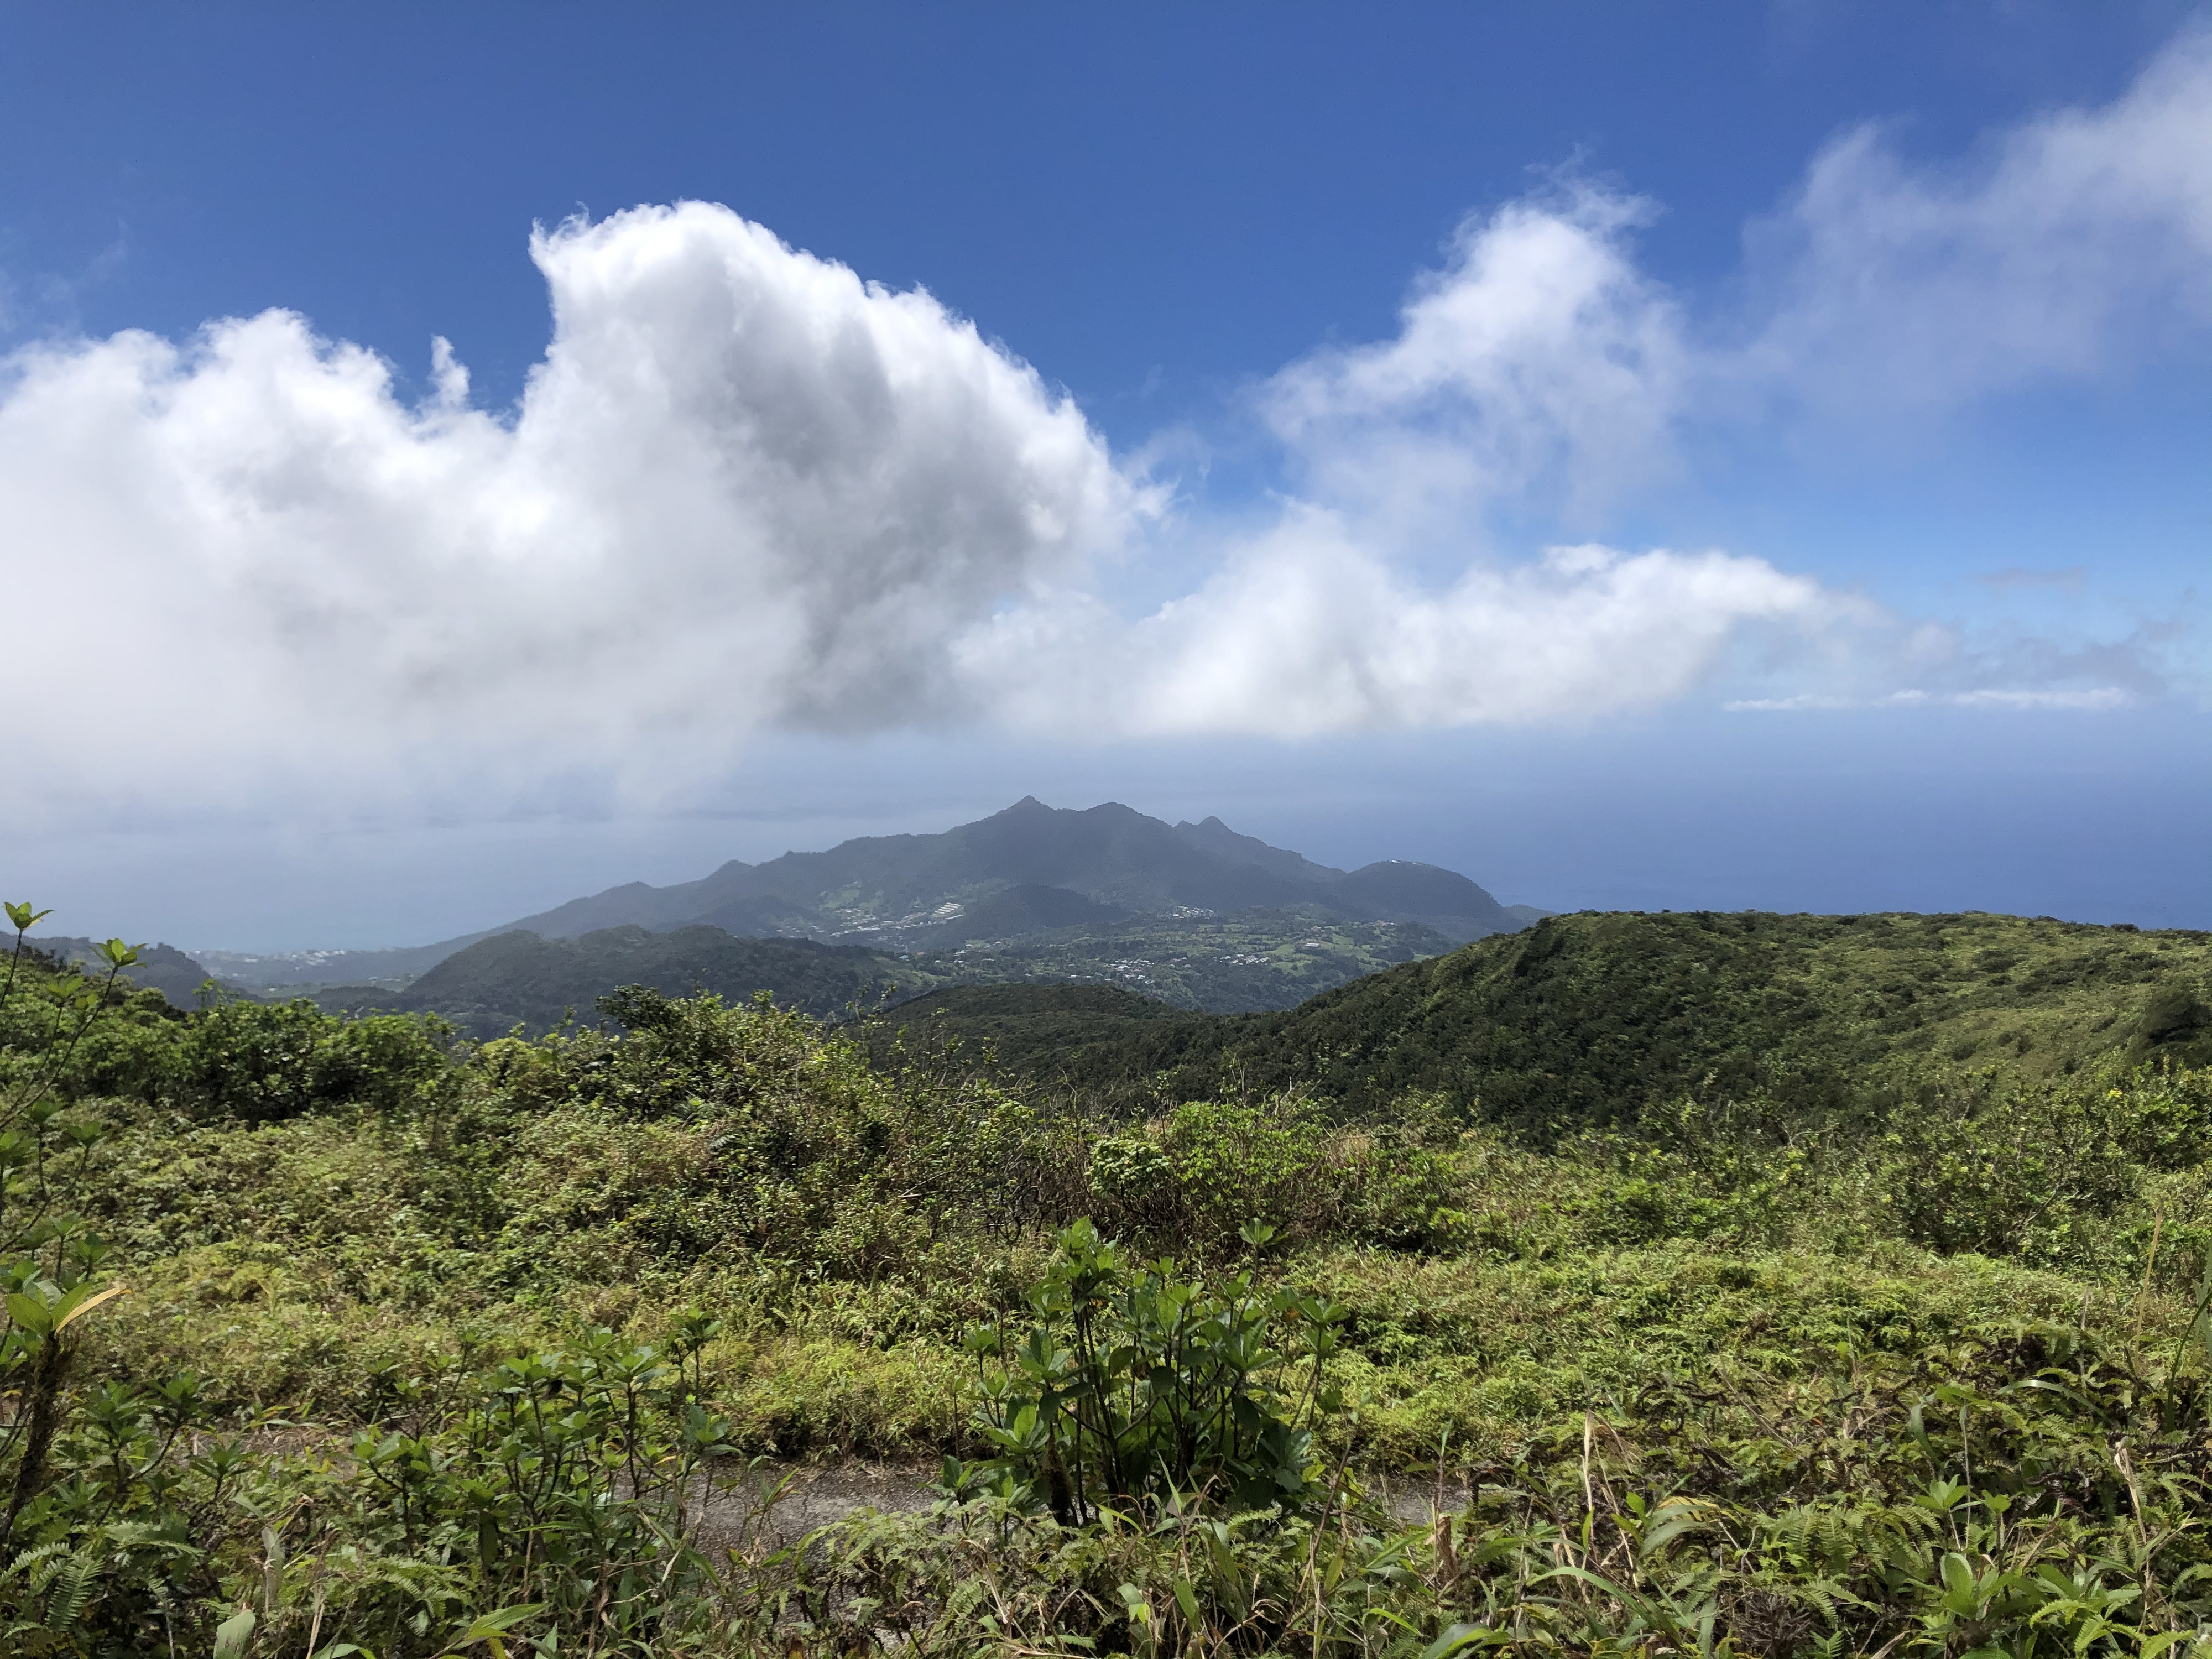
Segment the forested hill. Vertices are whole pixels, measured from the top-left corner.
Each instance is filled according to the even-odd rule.
[[[625,985],[638,984],[673,997],[711,992],[732,1003],[746,1003],[758,990],[769,990],[777,1004],[834,1023],[854,1007],[902,990],[912,991],[933,982],[896,960],[863,949],[807,941],[735,938],[720,928],[693,926],[660,935],[629,927],[597,931],[579,939],[547,939],[526,931],[509,932],[477,943],[442,962],[402,994],[370,986],[340,988],[321,998],[332,1009],[436,1013],[479,1039],[497,1036],[517,1026],[541,1033],[573,1015],[588,1026],[599,1021],[599,999]]]
[[[1829,1104],[1881,1083],[1888,1062],[1913,1058],[2039,1075],[2063,1073],[2115,1049],[2201,1064],[2212,1055],[2212,936],[1981,915],[1824,916],[1690,913],[1574,915],[1378,973],[1276,1014],[1133,1018],[1107,1009],[1054,1012],[1056,1044],[1031,1043],[1005,1008],[966,1007],[976,993],[950,990],[925,1000],[945,1030],[991,1037],[1012,1062],[1036,1076],[1060,1073],[1173,1100],[1267,1090],[1297,1082],[1351,1110],[1376,1109],[1412,1093],[1436,1094],[1467,1115],[1526,1127],[1615,1121],[1657,1099],[1768,1095],[1786,1104]]]

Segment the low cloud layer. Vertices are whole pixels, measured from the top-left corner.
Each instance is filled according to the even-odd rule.
[[[1844,136],[1751,240],[1742,309],[1703,317],[1638,267],[1632,239],[1652,204],[1571,179],[1470,222],[1408,301],[1395,338],[1314,354],[1257,387],[1252,407],[1279,444],[1297,495],[1202,536],[1033,371],[921,292],[891,293],[715,205],[644,208],[532,239],[553,307],[553,341],[516,410],[483,411],[441,342],[429,398],[404,401],[386,362],[283,311],[213,324],[181,345],[138,332],[20,350],[0,383],[0,550],[17,633],[0,655],[0,693],[22,716],[0,727],[0,765],[58,795],[226,799],[261,788],[356,797],[513,792],[573,772],[655,788],[721,768],[757,732],[860,732],[972,722],[1081,736],[1244,733],[1297,737],[1364,727],[1590,720],[1684,696],[1733,668],[1759,682],[1735,707],[1778,708],[1926,697],[1999,708],[2098,708],[2129,695],[2112,684],[1999,683],[1954,648],[1940,688],[1899,679],[1927,633],[1744,552],[1565,547],[1501,555],[1491,525],[1501,507],[1574,527],[1676,465],[1685,426],[1801,409],[1823,418],[1938,409],[2044,377],[2098,375],[2212,320],[2212,33],[2185,35],[2110,108],[2040,117],[1954,167],[1915,168],[1873,128]],[[1188,576],[1150,615],[1121,615],[1095,596],[1101,563],[1147,538]]]
[[[1238,552],[1230,568],[1133,627],[1084,604],[1012,611],[971,642],[967,665],[974,678],[1000,687],[1003,718],[1031,729],[1175,735],[1240,732],[1297,738],[1366,727],[1437,727],[1592,720],[1673,700],[1695,686],[1746,628],[1814,631],[1851,603],[1754,558],[1656,550],[1631,556],[1598,546],[1556,547],[1532,563],[1472,569],[1443,592],[1423,592],[1375,555],[1342,515],[1307,508]]]

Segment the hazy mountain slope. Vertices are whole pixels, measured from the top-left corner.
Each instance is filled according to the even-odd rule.
[[[1879,1083],[1887,1061],[1914,1058],[2036,1073],[2064,1071],[2113,1051],[2203,1062],[2212,1052],[2212,937],[1981,915],[1588,915],[1562,918],[1358,980],[1282,1013],[1160,1019],[1084,1048],[1081,1063],[1092,1079],[1148,1079],[1171,1098],[1301,1084],[1355,1110],[1414,1092],[1439,1094],[1462,1111],[1528,1127],[1610,1121],[1650,1102],[1692,1093],[1706,1099],[1765,1094],[1802,1105],[1838,1102]]]
[[[700,880],[663,887],[627,883],[487,931],[406,951],[299,952],[274,957],[219,952],[217,971],[250,984],[276,987],[347,981],[398,984],[495,933],[525,931],[553,939],[633,925],[658,933],[693,924],[716,927],[735,934],[865,943],[896,952],[957,947],[969,940],[1004,940],[1140,915],[1177,924],[1195,914],[1318,907],[1353,921],[1418,925],[1451,944],[1527,925],[1466,877],[1424,864],[1389,860],[1346,873],[1232,830],[1218,818],[1171,825],[1112,802],[1084,811],[1053,809],[1029,797],[999,814],[938,834],[854,838],[823,852],[791,852],[757,866],[732,860]]]
[[[1456,939],[1517,925],[1493,898],[1467,878],[1429,866],[1392,861],[1347,874],[1231,830],[1217,818],[1172,826],[1113,802],[1082,811],[1052,808],[1028,797],[1002,812],[939,834],[855,838],[823,852],[792,852],[755,866],[732,861],[702,881],[660,889],[631,883],[512,924],[553,938],[632,922],[654,930],[696,921],[729,928],[830,938],[943,928],[942,907],[957,902],[969,909],[991,892],[1018,888],[1057,888],[1127,912],[1216,911],[1318,903],[1356,919],[1419,921]]]
[[[452,954],[491,935],[483,931],[424,945],[372,950],[325,950],[272,953],[253,953],[212,950],[198,950],[192,953],[220,977],[261,991],[283,993],[289,988],[342,984],[396,990]]]
[[[1190,845],[1225,863],[1250,865],[1286,879],[1310,885],[1322,884],[1340,879],[1345,872],[1315,863],[1290,850],[1275,848],[1256,837],[1242,835],[1230,829],[1218,817],[1210,817],[1199,823],[1180,822],[1173,827],[1176,834]]]
[[[1516,921],[1487,892],[1463,875],[1425,864],[1393,860],[1371,864],[1346,875],[1334,885],[1333,907],[1352,914],[1354,905],[1376,917],[1419,921],[1460,944],[1498,932],[1511,932],[1526,924]]]
[[[888,921],[992,886],[1034,885],[1066,888],[1097,901],[1138,912],[1185,907],[1229,909],[1295,901],[1298,884],[1247,863],[1227,863],[1188,843],[1165,823],[1114,803],[1079,811],[1051,809],[1029,797],[997,815],[933,836],[862,838],[818,854],[791,854],[755,868],[756,890],[794,902],[817,904],[830,914]]]
[[[779,1003],[826,1018],[842,1018],[850,1004],[873,1000],[886,991],[920,989],[931,981],[911,968],[865,950],[802,940],[741,939],[712,927],[691,927],[661,934],[627,927],[592,932],[575,939],[548,939],[527,932],[504,933],[467,947],[427,973],[405,992],[378,1005],[404,1012],[436,1012],[478,1037],[500,1036],[518,1024],[541,1031],[572,1012],[588,1024],[597,1019],[596,999],[623,984],[643,984],[673,996],[712,991],[735,1001],[769,989]]]
[[[124,976],[137,988],[158,991],[173,1006],[188,1010],[198,1006],[198,993],[204,981],[217,976],[200,962],[167,943],[142,946],[140,958]],[[78,963],[96,975],[104,975],[107,968],[94,940],[69,936],[41,937],[33,935],[26,943],[66,963]]]
[[[927,943],[939,948],[957,948],[970,940],[999,940],[1077,927],[1107,927],[1127,920],[1130,913],[1118,906],[1100,903],[1068,888],[1024,884],[986,895],[970,903],[943,907],[957,913],[934,922],[924,936]]]
[[[758,896],[749,881],[757,867],[732,860],[702,879],[658,889],[642,882],[629,883],[516,921],[498,931],[532,931],[550,938],[574,938],[605,927],[635,925],[659,931],[687,923]]]
[[[1178,1011],[1161,1002],[1109,985],[1004,984],[951,988],[929,992],[897,1006],[867,1029],[871,1048],[879,1060],[890,1058],[893,1042],[902,1041],[909,1055],[927,1054],[956,1038],[973,1058],[988,1047],[1004,1067],[1018,1074],[1081,1074],[1085,1057],[1097,1046],[1115,1042],[1139,1027],[1178,1018]]]

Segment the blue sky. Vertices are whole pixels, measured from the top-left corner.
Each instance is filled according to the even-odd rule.
[[[1334,862],[1427,857],[1546,906],[1988,908],[2212,927],[2212,761],[2203,594],[2212,508],[2212,48],[2195,6],[1764,6],[910,8],[0,9],[0,582],[24,629],[0,661],[9,792],[0,870],[69,927],[239,947],[411,942],[481,926],[625,878],[669,879],[855,833],[942,827],[1025,794],[1228,820]]]

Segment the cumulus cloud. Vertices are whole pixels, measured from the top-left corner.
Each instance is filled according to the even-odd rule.
[[[1627,234],[1654,215],[1650,203],[1571,179],[1556,190],[1462,224],[1444,267],[1418,282],[1393,340],[1319,352],[1275,376],[1261,394],[1267,420],[1305,464],[1310,486],[1323,496],[1402,520],[1411,507],[1460,510],[1548,486],[1571,509],[1598,507],[1660,465],[1684,388],[1688,355],[1677,302],[1636,268]]]
[[[924,293],[888,293],[718,207],[686,204],[538,234],[531,248],[552,296],[554,338],[509,422],[469,406],[465,372],[440,344],[432,399],[403,404],[386,363],[281,311],[213,325],[182,348],[139,332],[17,355],[0,404],[0,504],[15,614],[45,619],[0,657],[11,702],[42,716],[8,725],[11,763],[133,771],[154,788],[179,787],[210,766],[230,776],[343,770],[427,749],[474,766],[519,750],[619,765],[633,752],[684,749],[698,760],[760,726],[863,730],[964,713],[948,655],[954,635],[1007,598],[1121,541],[1148,505],[1072,404]]]
[[[1553,548],[1533,563],[1472,569],[1443,592],[1418,589],[1372,551],[1340,514],[1299,509],[1201,587],[1131,627],[1084,605],[1012,612],[972,643],[968,666],[979,680],[997,684],[1007,718],[1036,728],[1065,725],[1072,710],[1087,729],[1152,734],[1240,732],[1297,738],[1365,727],[1428,727],[1593,719],[1674,699],[1698,683],[1746,627],[1809,631],[1851,605],[1811,580],[1748,557],[1656,550],[1630,556],[1596,545]],[[1048,682],[1032,672],[1043,663],[1065,665]]]

